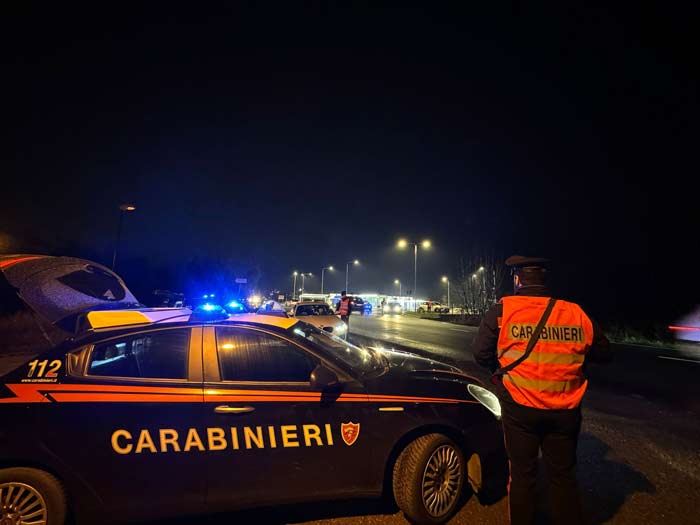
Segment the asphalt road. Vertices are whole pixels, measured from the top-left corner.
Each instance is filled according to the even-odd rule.
[[[700,381],[696,380],[700,372],[700,344],[686,344],[669,348],[614,345],[615,357],[614,363],[606,366],[591,366],[588,370],[590,381],[589,393],[627,396],[639,399],[643,398],[657,402],[674,411],[687,411],[700,415]],[[363,342],[374,340],[386,346],[395,345],[436,356],[455,364],[472,374],[486,378],[484,371],[474,362],[470,349],[476,336],[477,328],[405,316],[353,316],[351,320],[350,333]]]

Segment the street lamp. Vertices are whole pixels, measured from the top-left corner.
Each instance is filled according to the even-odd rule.
[[[304,293],[305,287],[305,278],[308,277],[312,277],[313,275],[312,273],[308,272],[306,273],[302,273],[300,274],[302,278],[301,291],[302,295]]]
[[[120,241],[123,219],[124,214],[133,211],[137,208],[131,204],[121,204],[119,207],[120,212],[119,217],[117,229],[116,239],[113,253],[112,270],[114,271],[116,267],[117,253]]]
[[[477,271],[477,273],[481,273],[482,275],[482,288],[481,292],[483,297],[484,306],[486,303],[487,298],[486,295],[486,289],[485,274],[485,270],[484,266],[480,266]]]
[[[448,314],[451,310],[450,301],[450,282],[448,277],[447,276],[443,276],[441,281],[447,284],[447,298]]]
[[[299,272],[295,271],[293,273],[293,293],[292,300],[295,300],[296,296],[296,290],[297,292],[296,286],[296,282],[298,274],[298,273]]]
[[[359,260],[355,259],[356,260],[347,261],[346,264],[345,286],[346,293],[349,293],[348,284],[349,280],[348,282],[349,268],[350,264],[357,265],[359,265]]]
[[[397,244],[398,249],[403,249],[410,245],[414,246],[414,284],[413,293],[414,303],[417,296],[417,265],[418,243],[410,242],[404,239],[400,239]],[[423,240],[420,244],[423,249],[429,249],[431,246],[431,242],[428,240]]]
[[[328,266],[330,267],[324,267],[322,268],[321,279],[321,294],[325,293],[324,292],[324,274],[325,270],[333,271],[334,270],[333,266]]]
[[[401,297],[401,283],[399,279],[395,279],[394,282],[394,284],[398,285],[399,289],[399,297]]]

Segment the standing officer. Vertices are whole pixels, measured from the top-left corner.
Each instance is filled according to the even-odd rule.
[[[341,318],[346,324],[349,329],[349,317],[351,313],[351,298],[346,295],[346,291],[344,289],[341,293],[341,297],[336,307],[336,314],[339,314]]]
[[[553,298],[547,286],[549,263],[548,259],[513,256],[504,261],[513,271],[514,295],[504,297],[488,310],[481,322],[476,340],[472,349],[476,362],[493,372],[492,380],[502,405],[502,420],[506,447],[510,462],[509,507],[511,525],[532,525],[535,514],[537,465],[540,448],[549,476],[554,524],[576,525],[583,523],[575,473],[577,441],[581,423],[581,402],[587,387],[583,364],[590,362],[609,362],[612,357],[608,341],[600,328],[577,304]]]

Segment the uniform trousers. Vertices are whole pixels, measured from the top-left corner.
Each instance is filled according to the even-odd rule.
[[[583,524],[583,519],[576,478],[576,452],[581,423],[581,408],[561,410],[550,410],[528,407],[512,402],[502,402],[502,420],[506,447],[510,462],[509,505],[511,525],[532,525],[534,521],[536,502],[536,483],[539,451],[541,450],[548,477],[552,506],[553,524],[579,525]]]

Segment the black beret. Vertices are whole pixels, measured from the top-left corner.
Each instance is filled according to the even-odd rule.
[[[547,267],[551,260],[544,258],[533,257],[529,257],[518,255],[514,255],[505,260],[505,265],[516,268],[531,267]]]

